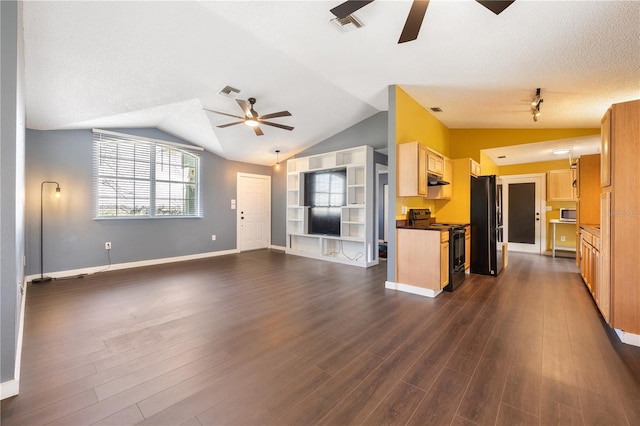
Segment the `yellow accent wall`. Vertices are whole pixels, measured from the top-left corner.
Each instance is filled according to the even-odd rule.
[[[482,175],[500,175],[498,166],[484,153],[480,152],[480,161]]]
[[[498,166],[498,175],[503,176],[523,174],[541,173],[545,173],[550,170],[555,170],[568,169],[570,166],[568,160],[560,160],[540,162],[519,164],[503,166]]]
[[[435,200],[436,207],[435,214],[437,221],[451,223],[470,223],[470,171],[469,158],[452,160],[453,173],[452,186],[453,191],[451,200]]]
[[[571,138],[600,134],[600,128],[594,128],[590,129],[449,129],[450,152],[450,158],[463,158],[468,157],[480,162],[481,160],[480,151],[483,149],[532,143],[553,140]]]
[[[442,154],[451,158],[450,151],[450,130],[418,103],[409,95],[400,88],[396,86],[396,144],[417,141]]]
[[[450,156],[449,141],[449,129],[445,126],[430,113],[419,104],[410,96],[400,88],[396,86],[396,144],[399,144],[416,141],[448,157]],[[413,208],[430,208],[434,213],[435,209],[435,204],[433,200],[427,200],[421,197],[396,197],[396,219],[405,219],[406,215],[402,213],[402,207]]]

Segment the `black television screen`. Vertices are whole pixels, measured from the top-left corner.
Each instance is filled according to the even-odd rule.
[[[339,207],[311,207],[309,210],[309,234],[318,234],[334,236],[340,236],[341,208]]]
[[[341,169],[327,170],[305,173],[305,205],[309,207],[309,234],[318,234],[340,236],[340,226],[341,206],[346,205],[346,169]]]

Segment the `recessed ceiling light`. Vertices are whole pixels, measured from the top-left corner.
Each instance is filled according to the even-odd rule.
[[[567,154],[571,151],[570,150],[569,148],[557,148],[552,150],[552,153],[558,155],[562,155]]]

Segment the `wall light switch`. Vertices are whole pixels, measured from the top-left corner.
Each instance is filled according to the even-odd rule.
[[[406,214],[407,212],[407,206],[405,206],[403,205],[401,209],[402,214]]]
[[[234,210],[236,209],[236,201],[235,199],[231,199],[231,209]]]

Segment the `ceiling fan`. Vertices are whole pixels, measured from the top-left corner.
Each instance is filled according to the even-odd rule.
[[[264,120],[292,115],[289,111],[283,111],[262,115],[258,115],[257,111],[255,111],[254,106],[256,99],[251,97],[247,101],[238,99],[236,101],[243,111],[245,115],[244,117],[227,113],[204,108],[203,109],[214,113],[241,119],[241,121],[239,121],[216,126],[219,128],[223,128],[243,123],[253,128],[254,131],[257,136],[263,136],[264,134],[258,125],[262,124],[279,128],[290,131],[294,129],[293,127]]]
[[[402,32],[398,44],[415,40],[418,36],[419,31],[430,0],[414,0],[408,15]],[[350,15],[373,1],[374,0],[347,0],[329,11],[334,14],[337,19],[345,19]],[[516,0],[475,0],[497,15],[498,15]]]

